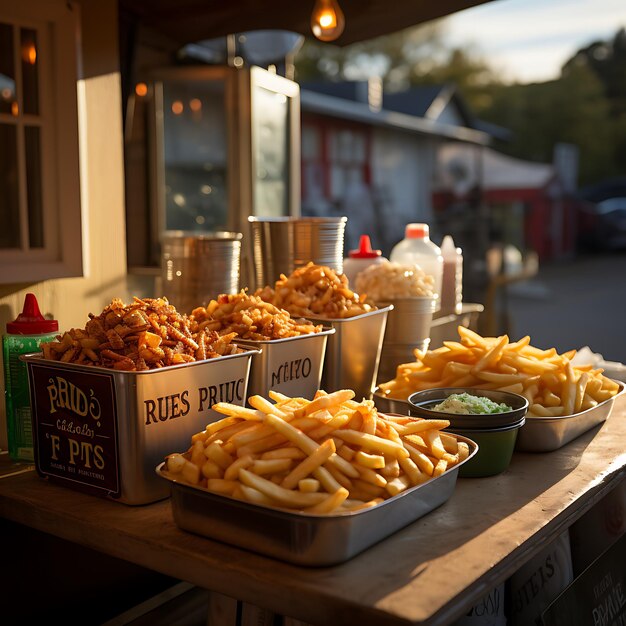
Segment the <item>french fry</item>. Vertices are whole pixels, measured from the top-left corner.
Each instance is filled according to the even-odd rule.
[[[377,455],[369,454],[363,451],[358,451],[354,457],[356,462],[365,467],[376,469],[380,469],[385,467],[385,458],[381,455]]]
[[[251,471],[258,475],[274,474],[278,474],[282,472],[287,471],[291,468],[292,463],[292,459],[272,459],[268,460],[255,460],[250,468]]]
[[[342,487],[321,502],[308,508],[304,509],[304,512],[311,514],[327,514],[338,508],[347,498],[349,494],[348,490]]]
[[[312,474],[315,470],[326,462],[335,451],[335,446],[333,441],[330,439],[325,441],[318,447],[289,473],[282,482],[281,486],[287,489],[293,489],[303,479]]]
[[[306,478],[298,481],[298,490],[305,493],[311,493],[319,491],[320,487],[320,484],[318,480],[311,478]]]
[[[336,435],[345,441],[355,444],[369,450],[397,457],[409,455],[405,448],[396,443],[382,438],[357,431],[349,430],[337,431]]]
[[[309,507],[318,504],[326,499],[327,494],[319,493],[302,493],[295,490],[285,489],[266,479],[244,469],[239,469],[239,480],[248,486],[256,489],[281,505],[290,508]]]

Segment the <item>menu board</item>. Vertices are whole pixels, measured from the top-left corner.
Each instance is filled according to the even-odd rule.
[[[34,424],[34,436],[36,468],[40,474],[58,481],[69,482],[73,486],[86,491],[119,497],[120,491],[116,409],[113,376],[109,374],[67,369],[58,364],[32,363],[29,371]]]
[[[544,626],[555,626],[565,624],[569,626],[626,626],[626,535],[624,535],[608,549],[575,580],[542,614]]]

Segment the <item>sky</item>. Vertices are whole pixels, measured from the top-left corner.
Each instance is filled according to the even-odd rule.
[[[593,41],[612,37],[620,27],[626,27],[626,0],[496,0],[455,14],[445,21],[446,40],[451,45],[459,46],[470,45],[482,54],[489,64],[497,70],[503,79],[512,82],[540,82],[558,77],[562,65],[577,50]]]

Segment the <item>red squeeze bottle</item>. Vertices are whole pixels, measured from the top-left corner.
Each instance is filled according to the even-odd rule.
[[[382,255],[381,250],[372,249],[370,238],[368,235],[364,234],[360,237],[358,249],[349,251],[348,259],[344,259],[343,272],[347,277],[351,288],[354,289],[357,275],[369,265],[382,263],[385,259]]]

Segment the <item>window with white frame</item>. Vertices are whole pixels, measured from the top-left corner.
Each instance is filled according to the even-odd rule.
[[[82,258],[79,179],[77,83],[77,6],[64,1],[24,0],[12,8],[6,3],[0,7],[0,213],[2,220],[0,231],[0,283],[34,282],[51,278],[82,275]]]

